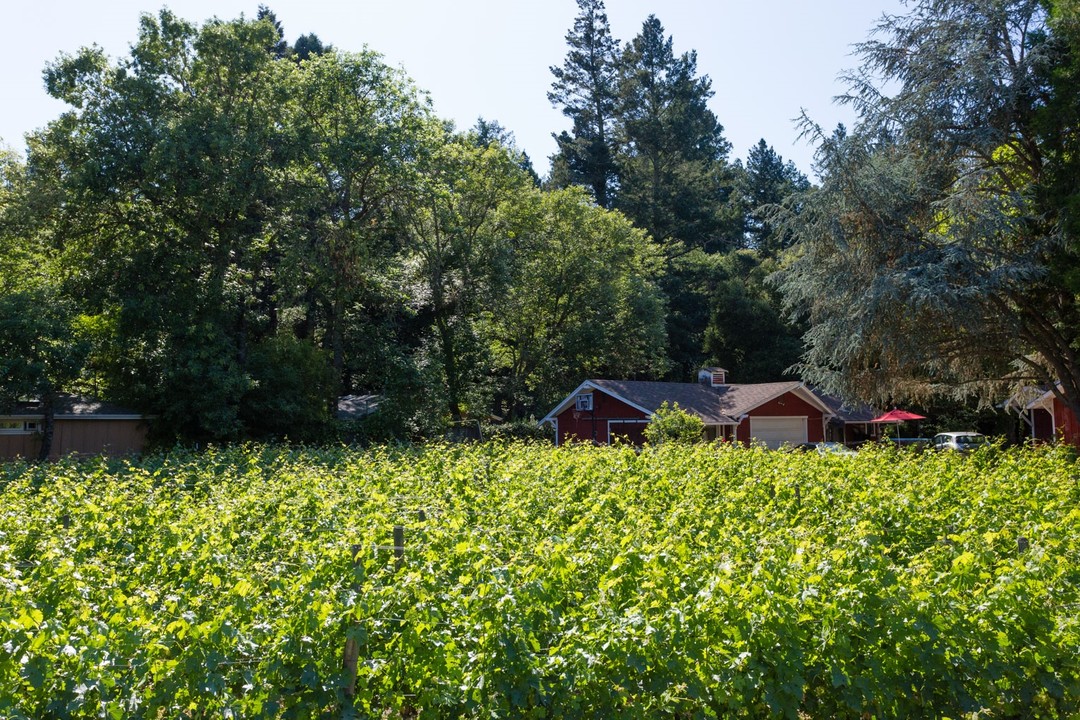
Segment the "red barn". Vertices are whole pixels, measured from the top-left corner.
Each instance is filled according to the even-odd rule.
[[[1021,414],[1026,420],[1030,428],[1032,440],[1048,442],[1059,440],[1080,447],[1080,423],[1073,411],[1055,395],[1053,391],[1046,390],[1022,405]]]
[[[553,426],[557,445],[572,439],[607,444],[620,437],[638,445],[644,441],[644,430],[654,413],[665,401],[699,417],[705,425],[707,438],[739,441],[748,444],[753,440],[774,448],[782,445],[824,441],[828,422],[837,414],[819,397],[800,381],[748,384],[730,384],[726,382],[726,371],[721,368],[706,368],[699,372],[699,383],[628,381],[592,379],[583,382],[539,422]]]

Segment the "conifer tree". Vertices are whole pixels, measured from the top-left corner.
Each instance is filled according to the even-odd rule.
[[[284,35],[284,31],[281,23],[277,18],[275,13],[266,5],[260,5],[256,17],[256,21],[265,21],[271,24],[276,32],[277,38],[267,49],[275,58],[280,59],[286,57],[289,52],[289,47]]]
[[[772,256],[789,244],[790,236],[777,231],[769,217],[769,208],[776,206],[793,193],[805,191],[809,188],[809,181],[791,161],[787,162],[762,138],[749,152],[744,173],[740,178],[739,189],[745,213],[745,241],[748,247],[756,250],[763,255]]]
[[[615,205],[646,230],[673,255],[693,246],[718,249],[731,241],[731,227],[726,224],[724,211],[732,188],[725,161],[731,145],[722,135],[723,128],[706,103],[713,95],[709,76],[697,76],[696,52],[674,55],[672,39],[655,16],[649,16],[640,32],[625,49],[621,61],[618,106],[619,149],[617,159],[619,174],[619,196]]]
[[[579,184],[589,188],[597,204],[606,208],[611,206],[611,195],[615,174],[613,143],[619,50],[618,42],[612,38],[602,0],[578,0],[579,13],[570,32],[566,35],[569,51],[562,67],[551,67],[555,80],[547,98],[573,122],[573,130],[555,135],[559,150],[553,161],[557,185]]]
[[[788,309],[811,322],[800,374],[829,390],[868,400],[950,394],[999,401],[1002,392],[1018,383],[1042,383],[1080,415],[1080,265],[1074,212],[1077,165],[1075,33],[1069,30],[1069,2],[1041,3],[1034,0],[919,0],[907,15],[883,18],[872,40],[858,46],[864,65],[850,76],[850,101],[860,113],[852,132],[826,135],[810,122],[805,126],[820,142],[817,157],[822,187],[805,195],[800,209],[788,222],[798,248],[778,277]]]

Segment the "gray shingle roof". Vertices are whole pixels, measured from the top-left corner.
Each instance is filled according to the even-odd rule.
[[[876,412],[867,405],[848,405],[839,397],[826,394],[812,388],[808,388],[826,405],[828,406],[836,418],[846,423],[867,423],[877,416]]]
[[[381,395],[371,394],[364,395],[346,395],[338,397],[336,412],[337,418],[343,420],[356,420],[364,418],[376,411],[383,399]]]
[[[738,424],[740,416],[752,409],[778,396],[802,387],[802,383],[795,381],[747,384],[735,384],[713,387],[698,383],[601,380],[590,380],[593,385],[654,413],[663,402],[676,403],[683,409],[698,415],[707,424]]]
[[[80,395],[62,393],[58,397],[54,406],[55,417],[85,417],[89,418],[106,416],[113,417],[135,417],[140,415],[138,412],[115,404],[96,400]],[[40,400],[19,402],[6,415],[11,416],[18,416],[37,417],[43,414],[44,408]]]

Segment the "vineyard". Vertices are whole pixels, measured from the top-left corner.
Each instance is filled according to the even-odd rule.
[[[847,458],[707,446],[647,449],[486,445],[360,450],[252,446],[115,461],[0,466],[0,718],[345,717],[726,718],[1075,717],[1080,711],[1080,489],[1075,458],[1063,451],[984,449],[970,456],[874,451]]]

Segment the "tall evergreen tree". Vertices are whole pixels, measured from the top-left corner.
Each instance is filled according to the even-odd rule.
[[[277,18],[275,13],[266,5],[259,5],[256,20],[269,22],[273,27],[276,32],[277,39],[266,48],[275,58],[280,59],[286,57],[289,52],[289,47],[284,35],[284,31],[281,23]]]
[[[333,50],[333,46],[325,45],[314,32],[301,36],[297,38],[292,49],[292,58],[297,62],[309,59],[310,57],[324,54]]]
[[[611,206],[611,192],[616,174],[614,162],[613,125],[615,120],[619,51],[618,42],[611,37],[603,0],[578,0],[579,14],[566,38],[570,49],[562,67],[550,68],[555,78],[548,96],[553,105],[562,107],[562,113],[573,121],[573,130],[555,135],[559,150],[553,161],[557,185],[579,184],[589,188],[598,205],[607,208]]]
[[[724,212],[732,188],[725,161],[731,145],[722,135],[723,128],[706,104],[713,94],[708,76],[697,76],[696,52],[674,55],[672,39],[655,16],[650,16],[622,55],[618,102],[619,142],[618,164],[620,184],[616,205],[674,255],[691,246],[715,248],[731,244],[735,232]]]
[[[793,193],[805,191],[809,188],[809,182],[791,161],[787,162],[762,138],[749,152],[744,172],[739,183],[740,198],[745,208],[745,241],[747,246],[758,251],[763,255],[772,256],[789,244],[790,236],[777,232],[770,219],[769,207],[778,205]]]
[[[311,57],[328,53],[334,50],[333,46],[324,44],[315,33],[311,33],[299,36],[291,47],[287,42],[282,24],[277,18],[276,14],[266,5],[260,5],[256,17],[256,21],[265,21],[271,24],[277,36],[276,40],[267,46],[268,52],[276,59],[290,58],[295,62],[301,62]]]

